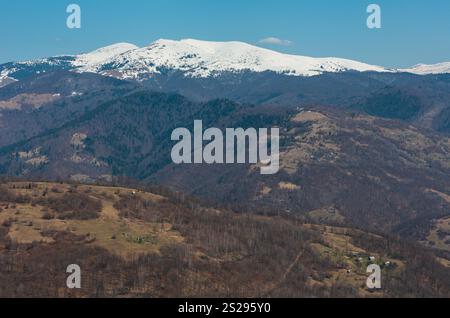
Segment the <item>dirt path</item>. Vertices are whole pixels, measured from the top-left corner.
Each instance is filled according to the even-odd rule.
[[[299,252],[294,260],[288,267],[282,276],[280,280],[271,287],[265,292],[263,293],[262,297],[268,297],[271,293],[282,285],[286,280],[289,275],[292,271],[293,269],[298,263],[303,254],[303,251]]]
[[[101,217],[105,219],[119,220],[120,219],[119,214],[119,212],[114,208],[112,203],[110,202],[108,202],[102,201],[102,206]]]

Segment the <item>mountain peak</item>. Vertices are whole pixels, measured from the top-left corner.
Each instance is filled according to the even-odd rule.
[[[252,45],[244,42],[232,41],[227,42],[205,41],[193,39],[172,40],[160,39],[146,47],[129,51],[116,57],[112,60],[107,61],[108,65],[115,65],[120,66],[120,72],[127,78],[135,78],[142,73],[158,73],[160,69],[172,69],[184,72],[186,76],[197,77],[210,77],[226,72],[242,72],[246,71],[257,72],[264,72],[268,71],[293,76],[313,76],[328,72],[359,71],[375,71],[384,72],[388,70],[378,66],[374,66],[354,61],[335,58],[316,58],[285,54]]]
[[[102,63],[111,59],[117,56],[126,52],[138,49],[139,47],[133,44],[127,43],[117,43],[104,47],[100,48],[91,52],[79,55],[76,56],[74,63],[75,66],[83,68],[88,68],[88,69],[94,65],[102,64]]]
[[[133,44],[125,42],[119,42],[121,43],[117,43],[100,48],[88,54],[98,53],[107,52],[115,52],[115,53],[119,52],[123,52],[135,49],[138,49],[139,47]]]

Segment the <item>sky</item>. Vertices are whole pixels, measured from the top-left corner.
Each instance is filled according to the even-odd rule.
[[[431,64],[450,60],[450,0],[442,0],[251,0],[53,0],[0,0],[0,63],[25,60],[56,55],[83,53],[118,42],[129,42],[143,47],[160,38],[177,40],[187,38],[217,41],[241,41],[287,53],[319,57],[331,56],[352,59],[387,67],[407,67],[420,63]],[[81,29],[69,29],[66,25],[66,8],[71,2],[81,6]],[[369,15],[366,10],[370,3],[377,3],[381,8],[381,29],[368,29],[366,22]]]

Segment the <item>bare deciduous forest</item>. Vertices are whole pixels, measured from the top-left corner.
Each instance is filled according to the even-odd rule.
[[[294,217],[270,216],[234,212],[205,206],[183,195],[160,190],[159,194],[121,187],[111,187],[54,183],[9,182],[1,185],[0,193],[0,296],[7,297],[258,297],[450,297],[450,272],[443,261],[449,255],[443,255],[412,242],[368,233],[355,229],[312,224]],[[383,269],[383,289],[374,291],[368,290],[365,284],[367,276],[365,270],[370,256],[374,256]],[[79,264],[82,270],[82,289],[72,291],[66,287],[66,267],[70,264]],[[104,228],[113,228],[111,233],[103,234]],[[123,254],[135,248],[136,254]],[[32,242],[26,240],[27,236],[35,238]]]

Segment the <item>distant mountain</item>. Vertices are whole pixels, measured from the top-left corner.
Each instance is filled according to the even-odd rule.
[[[420,75],[435,74],[443,74],[450,73],[450,62],[444,62],[446,63],[430,64],[432,65],[423,64],[419,64],[412,67],[408,69],[402,69],[398,71],[400,71],[407,72]]]
[[[361,71],[388,71],[383,68],[349,60],[334,58],[314,58],[284,54],[250,45],[242,42],[211,42],[188,39],[179,41],[165,40],[159,40],[147,47],[129,50],[123,53],[103,58],[103,55],[91,54],[92,58],[86,59],[84,65],[80,65],[80,70],[106,73],[111,70],[118,72],[125,78],[145,79],[145,75],[158,74],[165,70],[174,70],[181,71],[190,77],[207,77],[216,76],[225,72],[240,72],[244,71],[259,72],[271,71],[281,74],[296,76],[310,76],[319,75],[326,72]],[[131,46],[120,46],[126,48]]]
[[[0,86],[15,80],[20,80],[32,74],[40,74],[58,69],[73,70],[80,72],[92,72],[124,79],[143,81],[168,72],[181,72],[185,77],[196,78],[206,78],[215,77],[228,73],[255,72],[253,73],[270,72],[286,75],[310,77],[326,73],[359,72],[409,72],[422,75],[450,73],[450,63],[445,63],[433,65],[419,65],[410,69],[396,70],[367,64],[351,60],[331,57],[327,58],[317,58],[285,54],[251,45],[243,42],[213,42],[188,39],[177,41],[160,39],[148,46],[141,48],[129,43],[120,43],[105,47],[86,54],[65,56],[58,56],[31,61],[21,62],[13,62],[0,65]]]
[[[30,82],[36,86],[46,82],[42,75],[56,72],[67,71],[83,74],[95,74],[133,82],[137,85],[143,85],[154,91],[180,94],[200,103],[217,98],[225,98],[241,103],[299,106],[318,104],[324,104],[342,107],[355,107],[375,115],[381,112],[383,117],[392,118],[401,118],[406,115],[406,119],[421,126],[444,132],[449,132],[447,117],[450,97],[450,75],[447,63],[432,65],[420,65],[410,69],[394,70],[339,58],[316,58],[288,55],[239,42],[211,42],[188,39],[179,41],[159,40],[142,49],[130,43],[120,43],[102,48],[86,54],[67,56],[59,56],[24,62],[13,62],[0,65],[0,97],[0,110],[15,108],[18,100],[9,100],[12,96],[5,98],[5,91],[20,90],[27,90]],[[408,112],[393,110],[392,107],[409,107],[397,99],[396,105],[388,103],[383,111],[373,109],[375,100],[385,100],[386,91],[398,90],[408,100],[416,100],[415,108]],[[72,80],[59,86],[67,85],[66,90],[77,92],[68,88],[75,85]],[[31,101],[30,97],[19,96],[19,100]],[[40,95],[39,100],[49,99]],[[56,89],[52,94],[60,94]]]
[[[57,57],[24,63],[8,63],[0,66],[4,86],[0,88],[0,112],[3,116],[0,122],[15,121],[23,115],[13,112],[31,108],[40,108],[62,97],[66,98],[96,91],[108,90],[114,85],[145,88],[158,92],[183,95],[193,101],[202,103],[215,99],[226,99],[245,104],[302,107],[310,105],[326,105],[366,112],[371,115],[404,120],[422,127],[446,133],[450,131],[448,119],[450,111],[450,74],[419,75],[405,72],[379,71],[364,72],[350,71],[323,72],[320,76],[301,76],[293,71],[281,73],[282,69],[271,67],[284,61],[282,54],[235,42],[221,43],[200,42],[193,40],[177,41],[159,40],[147,48],[140,49],[133,45],[124,43],[108,47],[84,55]],[[12,131],[4,126],[7,132],[3,135],[8,141]],[[305,58],[288,56],[290,61]],[[254,69],[244,69],[244,65],[253,65]],[[239,64],[239,58],[248,62]],[[264,71],[269,65],[273,70]],[[198,53],[185,55],[187,51]],[[0,137],[0,146],[4,144]],[[209,61],[201,64],[200,60]],[[107,94],[100,93],[107,99]],[[241,54],[233,54],[234,50]]]

